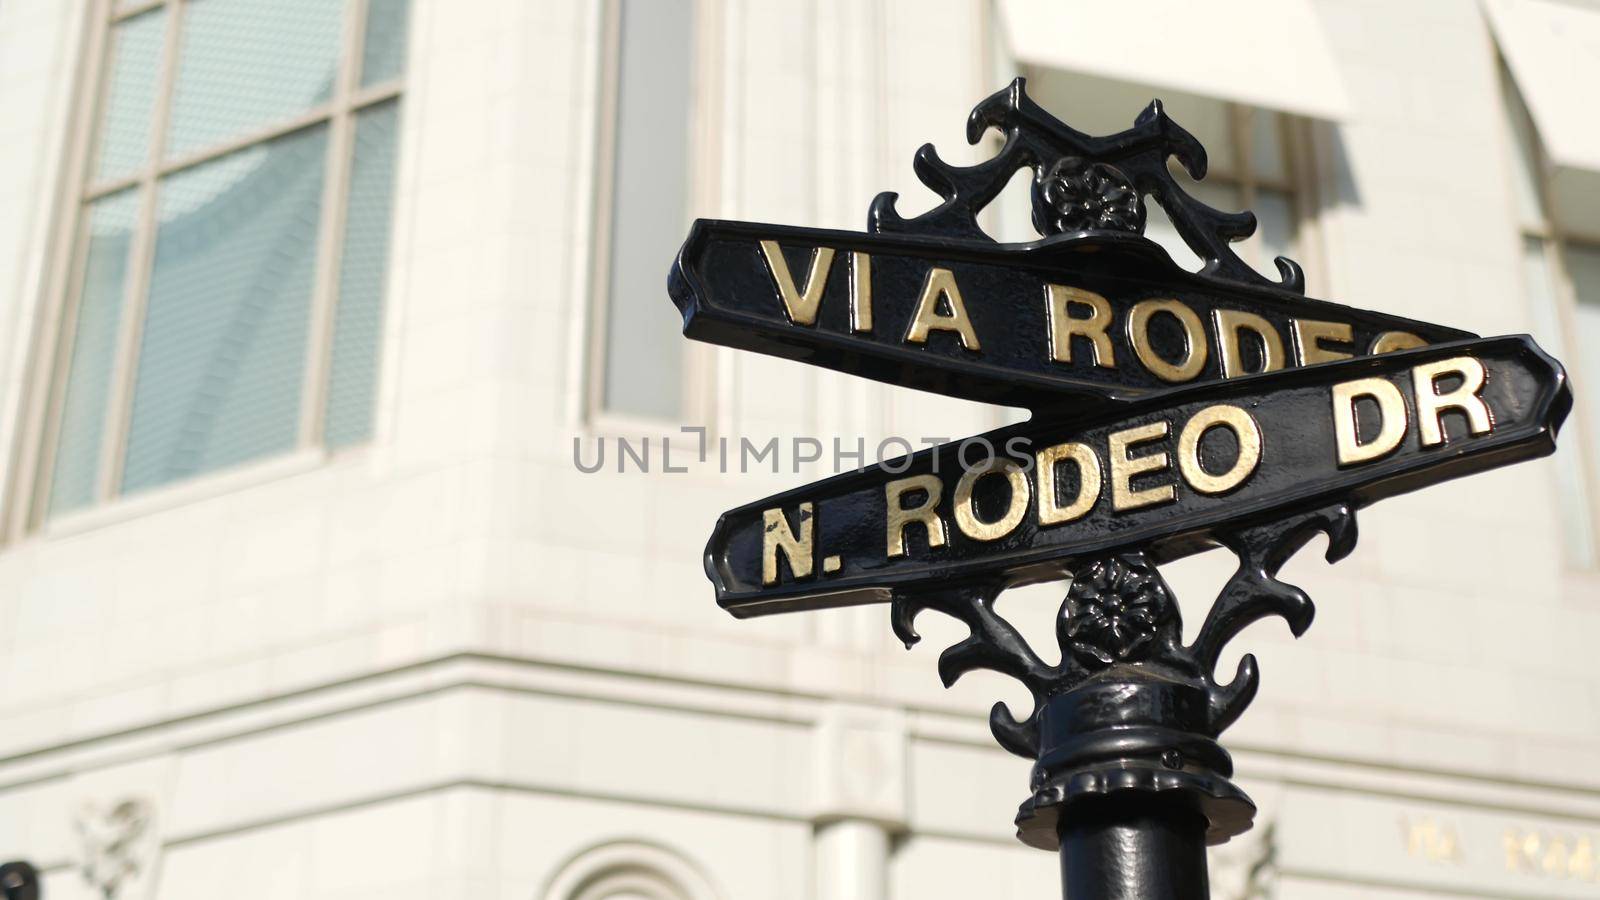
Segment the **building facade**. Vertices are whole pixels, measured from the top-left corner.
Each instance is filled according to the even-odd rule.
[[[1213,172],[1194,193],[1262,221],[1243,254],[1266,271],[1277,253],[1303,262],[1311,295],[1491,334],[1531,332],[1570,368],[1580,399],[1556,457],[1393,500],[1364,514],[1357,552],[1335,568],[1306,551],[1283,574],[1319,601],[1317,623],[1299,642],[1269,621],[1235,642],[1261,659],[1263,692],[1225,739],[1260,810],[1254,832],[1212,852],[1218,898],[1588,897],[1600,892],[1599,438],[1583,384],[1600,369],[1600,130],[1583,110],[1600,75],[1600,6],[1581,0],[1252,0],[1200,12],[1170,0],[1079,6],[1028,0],[345,0],[0,0],[0,514],[0,855],[40,865],[48,898],[457,898],[774,900],[1055,896],[1056,858],[1018,845],[1010,828],[1029,765],[996,747],[984,724],[991,703],[1026,699],[1018,685],[976,674],[943,691],[933,661],[961,629],[927,615],[917,647],[900,647],[880,606],[738,622],[715,608],[699,559],[718,512],[923,439],[965,437],[1021,415],[682,341],[662,282],[693,216],[860,228],[873,195],[895,189],[907,214],[933,204],[909,163],[925,140],[958,162],[994,152],[963,139],[968,109],[1020,73],[1040,103],[1083,130],[1120,130],[1155,96],[1209,148]],[[1218,551],[1170,567],[1192,630],[1233,561]],[[1063,586],[1018,590],[1005,609],[1045,647]],[[1030,239],[1011,191],[989,216],[993,234]],[[1185,261],[1166,224],[1150,232]]]

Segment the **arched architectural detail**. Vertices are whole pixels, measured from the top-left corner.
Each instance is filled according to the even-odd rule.
[[[563,864],[538,895],[539,900],[723,900],[723,896],[700,867],[678,852],[659,844],[643,840],[619,840],[593,846],[578,853]]]

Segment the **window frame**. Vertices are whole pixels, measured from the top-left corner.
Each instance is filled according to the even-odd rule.
[[[679,414],[670,419],[610,409],[605,403],[609,327],[611,239],[613,221],[621,38],[621,0],[604,0],[598,5],[595,101],[596,117],[592,133],[588,195],[587,239],[581,292],[586,297],[578,421],[590,434],[629,438],[660,435],[670,441],[683,440],[677,431],[679,425],[705,426],[708,435],[715,432],[718,406],[715,349],[677,336],[682,359]],[[714,85],[720,84],[720,24],[718,4],[709,0],[693,0],[688,170],[685,174],[690,211],[715,209],[718,193],[717,163],[721,147],[716,121]],[[693,215],[681,224],[686,237]]]
[[[1233,149],[1227,172],[1210,166],[1203,183],[1232,189],[1240,211],[1255,211],[1259,191],[1279,192],[1288,198],[1292,231],[1288,256],[1298,262],[1307,273],[1308,287],[1321,286],[1320,278],[1325,269],[1322,252],[1314,148],[1311,120],[1284,111],[1253,107],[1217,97],[1225,109]],[[1253,132],[1254,117],[1262,113],[1276,116],[1279,145],[1283,156],[1284,176],[1280,179],[1261,177],[1255,164]],[[1251,238],[1231,246],[1243,261],[1267,277],[1276,278],[1274,258],[1266,255],[1258,221],[1257,231]]]
[[[341,13],[338,63],[329,98],[311,108],[177,158],[164,159],[175,82],[178,77],[183,19],[191,0],[94,0],[85,11],[76,86],[67,128],[66,161],[55,202],[58,216],[38,324],[26,409],[18,430],[19,448],[4,525],[7,540],[37,531],[70,533],[121,516],[116,510],[142,511],[311,467],[329,458],[362,449],[369,441],[331,451],[322,442],[346,213],[358,115],[405,95],[409,64],[397,76],[363,87],[360,83],[369,0],[345,0]],[[307,335],[295,444],[292,448],[127,495],[120,491],[158,228],[159,182],[171,174],[318,125],[328,129]],[[92,202],[128,190],[137,191],[135,224],[130,234],[112,369],[108,384],[93,501],[53,516],[48,509],[85,270]],[[165,15],[145,163],[134,173],[101,182],[95,172],[118,24],[161,9]]]
[[[1264,188],[1285,194],[1289,200],[1293,230],[1288,255],[1308,271],[1307,282],[1321,287],[1321,276],[1326,271],[1318,214],[1320,207],[1312,120],[1288,112],[1251,107],[1226,100],[1235,151],[1232,168],[1244,174],[1238,177],[1219,173],[1216,177],[1219,182],[1237,186],[1242,210],[1256,209],[1257,192]],[[1278,140],[1284,163],[1284,178],[1280,180],[1262,178],[1257,173],[1254,159],[1253,118],[1263,112],[1277,117]],[[1247,241],[1240,245],[1241,257],[1261,271],[1275,278],[1274,259],[1263,256],[1264,248],[1260,241]]]
[[[1526,117],[1530,174],[1539,210],[1539,222],[1530,222],[1519,208],[1515,213],[1516,257],[1521,262],[1526,241],[1538,241],[1549,276],[1552,311],[1563,335],[1577,335],[1577,307],[1580,302],[1567,263],[1567,248],[1573,244],[1600,251],[1600,236],[1568,234],[1552,213],[1551,183],[1554,169],[1504,56],[1496,52],[1497,90],[1501,92],[1503,133],[1507,173],[1515,184],[1518,162],[1519,124],[1511,120],[1514,115]],[[1589,562],[1574,561],[1567,552],[1562,552],[1563,564],[1571,571],[1600,575],[1600,492],[1600,462],[1595,457],[1597,427],[1589,415],[1578,415],[1575,432],[1569,424],[1568,431],[1578,443],[1578,463],[1589,527]],[[1567,358],[1569,371],[1585,350],[1563,338],[1559,349]],[[1531,305],[1537,298],[1527,297]]]

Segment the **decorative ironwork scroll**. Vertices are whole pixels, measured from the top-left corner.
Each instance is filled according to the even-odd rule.
[[[869,212],[869,231],[885,233],[935,234],[955,239],[990,240],[977,221],[979,212],[999,195],[1015,172],[1023,167],[1033,169],[1033,226],[1044,236],[1105,232],[1143,235],[1146,221],[1142,195],[1151,196],[1168,215],[1186,244],[1205,262],[1201,273],[1249,284],[1268,284],[1296,293],[1304,293],[1304,274],[1296,262],[1282,255],[1275,260],[1282,281],[1271,282],[1240,259],[1228,245],[1254,235],[1257,223],[1253,212],[1226,212],[1209,207],[1186,192],[1172,174],[1167,160],[1175,159],[1194,180],[1204,179],[1208,165],[1204,147],[1166,113],[1159,99],[1151,102],[1128,130],[1100,138],[1077,131],[1042,109],[1027,96],[1023,77],[977,105],[968,119],[967,140],[975,145],[990,127],[1005,134],[1005,143],[996,157],[971,167],[952,166],[940,159],[932,144],[923,144],[914,157],[914,170],[923,183],[946,199],[937,208],[908,220],[897,215],[893,191],[878,195]]]
[[[1254,655],[1245,653],[1231,679],[1220,681],[1215,667],[1222,648],[1247,625],[1271,615],[1283,618],[1296,638],[1309,629],[1315,609],[1305,591],[1276,579],[1279,568],[1317,532],[1328,535],[1327,561],[1336,562],[1353,550],[1356,539],[1355,512],[1346,504],[1338,504],[1271,523],[1229,532],[1225,540],[1240,564],[1219,594],[1195,642],[1184,646],[1179,609],[1168,585],[1145,554],[1135,551],[1100,557],[1077,566],[1055,622],[1062,662],[1050,667],[993,608],[1000,587],[994,584],[895,595],[891,608],[894,631],[909,648],[921,639],[912,625],[917,614],[930,608],[961,620],[970,636],[941,653],[937,672],[947,688],[967,672],[986,668],[1015,678],[1030,690],[1034,707],[1019,719],[1000,701],[990,711],[990,730],[1005,750],[1036,761],[1033,795],[1018,814],[1019,836],[1030,845],[1054,849],[1060,809],[1077,797],[1129,790],[1190,792],[1208,819],[1208,840],[1219,843],[1248,828],[1255,807],[1228,780],[1233,764],[1215,738],[1239,717],[1259,689],[1260,674]]]

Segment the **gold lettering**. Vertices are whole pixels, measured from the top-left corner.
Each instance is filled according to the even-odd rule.
[[[918,306],[905,338],[906,342],[925,343],[931,330],[953,331],[959,335],[963,347],[970,351],[979,351],[980,345],[964,306],[959,289],[950,269],[936,267],[931,269],[925,279],[918,302]],[[948,316],[940,312],[938,300],[941,296],[945,298],[951,311]]]
[[[1122,512],[1175,500],[1175,487],[1168,485],[1136,491],[1131,488],[1131,479],[1137,475],[1164,469],[1169,465],[1168,456],[1164,451],[1135,458],[1128,457],[1128,450],[1134,446],[1163,438],[1168,434],[1168,426],[1165,420],[1113,433],[1108,437],[1111,472],[1113,511]]]
[[[872,332],[871,260],[867,253],[852,250],[850,257],[850,311],[852,332]]]
[[[1205,333],[1200,318],[1186,305],[1174,299],[1151,299],[1136,303],[1129,312],[1127,323],[1129,338],[1137,357],[1157,377],[1169,382],[1183,382],[1193,379],[1202,371],[1208,355]],[[1149,327],[1151,318],[1162,311],[1176,318],[1184,331],[1186,347],[1184,359],[1176,365],[1170,363],[1157,354],[1150,342]]]
[[[1221,404],[1205,408],[1191,418],[1180,433],[1177,453],[1180,472],[1191,487],[1204,494],[1220,494],[1235,488],[1253,474],[1260,461],[1262,448],[1262,435],[1258,424],[1248,412],[1236,406]],[[1239,449],[1233,466],[1226,472],[1215,476],[1203,468],[1199,455],[1199,444],[1205,433],[1215,426],[1233,431]]]
[[[1405,404],[1399,389],[1386,379],[1373,377],[1336,384],[1332,390],[1337,459],[1339,466],[1368,462],[1385,456],[1398,447],[1408,425]],[[1364,444],[1360,438],[1355,405],[1359,397],[1369,397],[1377,402],[1380,413],[1380,434]]]
[[[1252,313],[1235,310],[1215,309],[1214,315],[1218,338],[1218,350],[1223,379],[1245,374],[1239,339],[1241,330],[1249,330],[1257,334],[1262,342],[1262,373],[1282,369],[1284,365],[1284,354],[1282,340],[1275,327],[1263,317]]]
[[[1454,827],[1448,824],[1442,824],[1429,816],[1414,822],[1402,817],[1402,827],[1406,832],[1407,851],[1409,855],[1433,862],[1460,862],[1462,858],[1459,838]]]
[[[1093,360],[1096,367],[1115,368],[1114,348],[1106,330],[1112,323],[1112,310],[1106,298],[1095,292],[1054,284],[1047,284],[1047,309],[1051,358],[1057,362],[1071,362],[1071,338],[1075,335],[1086,337],[1091,341]],[[1069,315],[1070,307],[1074,304],[1090,308],[1091,314],[1088,318],[1074,318]]]
[[[1395,331],[1381,333],[1374,341],[1370,353],[1375,354],[1382,354],[1411,349],[1415,349],[1427,346],[1427,342],[1415,335],[1408,332]]]
[[[1535,861],[1539,853],[1541,844],[1539,835],[1534,832],[1520,833],[1516,828],[1507,828],[1503,834],[1503,843],[1506,853],[1506,868],[1511,871],[1535,871]]]
[[[1352,353],[1322,347],[1320,341],[1327,340],[1349,343],[1353,341],[1353,329],[1348,323],[1342,323],[1295,318],[1291,320],[1291,333],[1299,365],[1306,366],[1326,362],[1352,358]]]
[[[1064,443],[1045,448],[1036,454],[1036,467],[1039,489],[1037,517],[1041,526],[1066,523],[1080,518],[1089,512],[1099,497],[1102,475],[1100,460],[1089,446],[1079,443]],[[1076,497],[1064,508],[1057,503],[1056,464],[1068,459],[1077,465],[1079,476],[1079,489]]]
[[[1567,869],[1570,876],[1586,880],[1594,880],[1596,875],[1596,857],[1592,838],[1586,835],[1579,838],[1573,851],[1568,860]]]
[[[780,247],[776,241],[762,240],[760,245],[764,258],[777,286],[786,311],[791,321],[798,325],[810,325],[814,324],[835,250],[827,247],[818,247],[812,251],[807,279],[804,288],[797,287]]]
[[[959,530],[968,537],[982,541],[992,541],[1004,537],[1016,528],[1026,513],[1030,498],[1030,486],[1027,476],[1016,462],[1006,459],[994,459],[966,470],[958,481],[955,496],[954,514]],[[1000,518],[992,522],[985,522],[979,518],[973,495],[978,479],[991,474],[1003,474],[1010,483],[1010,498],[1006,510]]]
[[[1473,357],[1458,357],[1414,367],[1412,372],[1422,446],[1435,446],[1445,442],[1441,419],[1443,411],[1454,409],[1466,414],[1470,433],[1474,435],[1492,432],[1493,418],[1485,402],[1477,395],[1484,385],[1486,373],[1481,363]],[[1462,384],[1445,394],[1438,393],[1436,380],[1449,374],[1462,378]]]
[[[942,496],[942,484],[935,475],[919,475],[895,480],[886,484],[887,520],[887,555],[892,558],[905,555],[904,528],[911,523],[921,524],[926,530],[929,547],[944,546],[946,539],[945,525],[936,510]],[[916,490],[924,491],[927,495],[923,502],[907,509],[903,504],[903,495]]]
[[[1565,875],[1566,861],[1570,853],[1565,837],[1559,834],[1551,835],[1542,863],[1543,870],[1548,876],[1561,877]]]
[[[795,580],[805,578],[812,574],[813,564],[814,508],[811,502],[799,504],[800,537],[796,538],[785,515],[779,508],[763,510],[764,533],[763,538],[762,571],[763,585],[773,585],[779,581],[778,552],[782,552],[787,559]]]
[[[1515,827],[1508,827],[1503,831],[1502,840],[1505,853],[1505,869],[1511,872],[1560,879],[1571,879],[1587,882],[1597,881],[1596,855],[1593,837],[1586,835],[1575,835],[1539,830],[1525,830]]]

